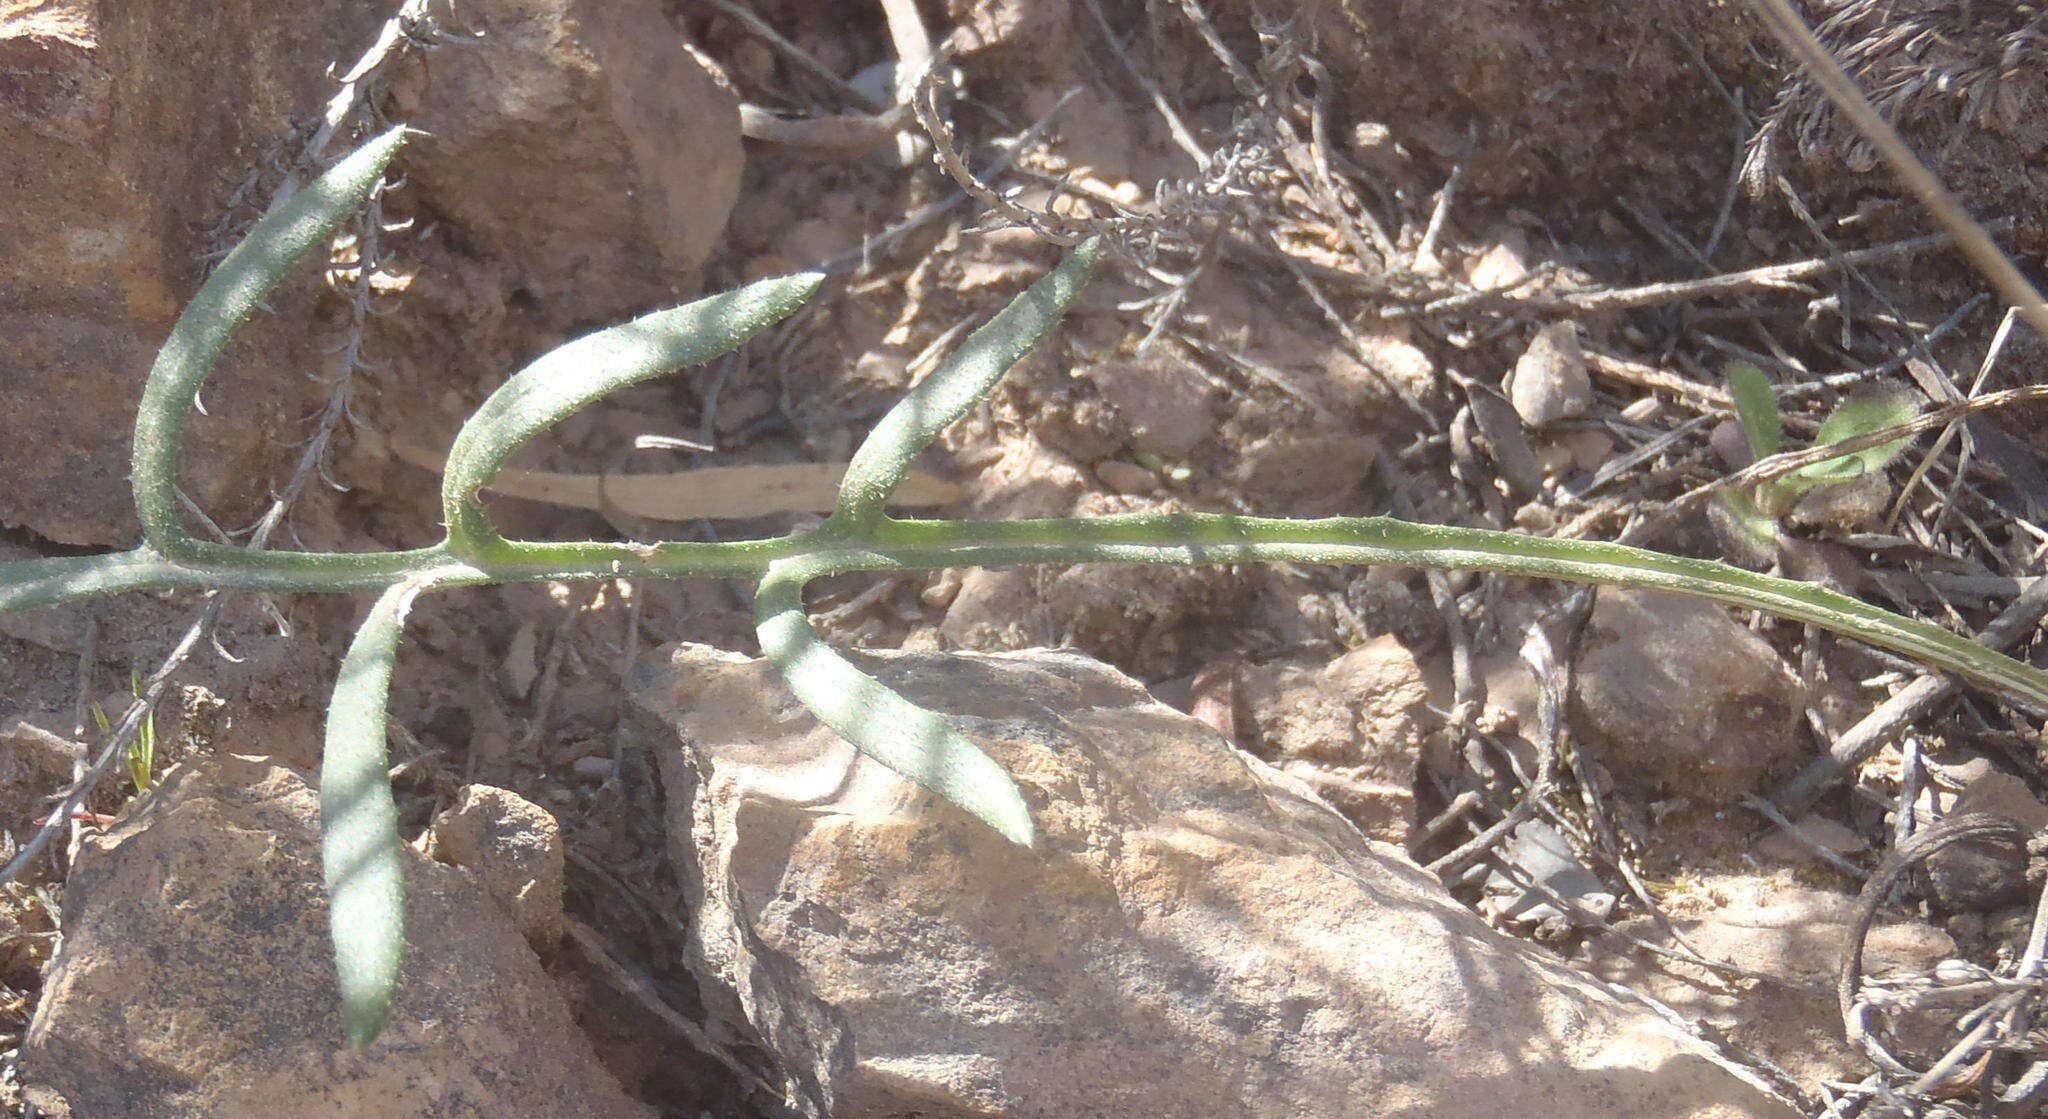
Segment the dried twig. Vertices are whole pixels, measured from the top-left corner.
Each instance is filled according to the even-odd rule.
[[[1974,221],[1959,201],[1911,151],[1894,127],[1883,118],[1816,38],[1786,0],[1751,0],[1753,8],[1844,114],[1871,143],[1901,181],[1956,240],[1972,262],[2041,337],[2048,340],[2048,302],[1997,247],[1983,227]]]
[[[2023,847],[2023,834],[2018,825],[2005,817],[1984,813],[1975,813],[1947,818],[1922,830],[1887,854],[1862,887],[1849,927],[1845,951],[1837,972],[1836,991],[1838,1006],[1849,1040],[1860,1042],[1879,1064],[1897,1075],[1919,1076],[1869,1041],[1858,1006],[1864,945],[1878,912],[1896,882],[1914,866],[1951,845],[1966,840],[1996,840]]]
[[[1944,676],[1923,676],[1874,709],[1833,743],[1828,753],[1812,762],[1772,799],[1788,817],[1800,814],[1828,787],[1873,755],[1911,722],[1960,689],[1955,680]],[[1975,639],[1992,650],[2006,651],[2035,632],[2048,609],[2048,578],[2031,582]]]

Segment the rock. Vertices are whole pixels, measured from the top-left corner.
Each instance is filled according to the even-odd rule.
[[[812,1101],[847,1119],[901,1115],[1243,1117],[1496,1117],[1537,1098],[1555,1115],[1789,1118],[1794,1111],[1691,1039],[1532,947],[1496,934],[1393,849],[1372,842],[1302,788],[1092,659],[1063,651],[996,655],[854,654],[859,664],[916,701],[955,715],[1019,780],[1041,829],[1036,849],[1024,849],[856,753],[791,700],[767,664],[702,646],[679,645],[642,660],[628,677],[636,700],[672,739],[656,748],[669,792],[672,849],[693,905],[693,960],[720,1015],[744,1015]]]
[[[1472,288],[1482,291],[1504,290],[1517,285],[1531,273],[1530,251],[1525,236],[1518,230],[1511,227],[1495,231],[1490,237],[1486,248],[1471,259],[1466,266],[1466,280]]]
[[[948,642],[959,648],[990,651],[1012,650],[1053,643],[1055,624],[1038,598],[1033,572],[1022,568],[972,568],[963,572],[938,630]]]
[[[36,723],[56,720],[13,719],[0,728],[0,826],[17,842],[24,842],[38,829],[31,820],[47,814],[51,806],[50,797],[65,792],[73,780],[74,766],[86,762],[84,746],[48,731]]]
[[[1088,479],[1074,463],[1035,438],[999,438],[989,430],[976,453],[987,453],[979,448],[996,447],[993,455],[969,488],[975,516],[992,519],[1072,516],[1076,501],[1091,488]],[[950,431],[941,437],[950,446],[966,446],[971,436],[965,431]],[[956,423],[956,429],[970,426]]]
[[[1081,564],[1040,569],[1036,588],[1055,626],[1060,644],[1076,646],[1150,678],[1187,670],[1181,659],[1191,626],[1205,619],[1232,615],[1248,596],[1248,585],[1236,568],[1215,566],[1185,567],[1138,564]],[[1175,502],[1125,496],[1089,495],[1078,504],[1074,515],[1084,517],[1132,513],[1172,513],[1186,510]]]
[[[391,1022],[380,1039],[364,1051],[344,1048],[317,850],[317,795],[294,771],[259,760],[220,755],[168,774],[145,804],[103,835],[87,838],[65,891],[63,944],[26,1037],[20,1066],[29,1097],[48,1113],[109,1118],[202,1114],[213,1119],[403,1115],[466,1117],[548,1114],[648,1119],[653,1112],[625,1097],[578,1032],[561,995],[513,926],[467,874],[407,851],[407,954]]]
[[[1371,436],[1355,433],[1304,433],[1281,431],[1241,447],[1230,477],[1249,504],[1262,515],[1309,517],[1359,514],[1358,492],[1370,479],[1380,446]]]
[[[1725,1030],[1733,1041],[1771,1060],[1804,1084],[1861,1077],[1869,1070],[1866,1056],[1845,1041],[1833,989],[1834,974],[1845,947],[1855,900],[1854,895],[1795,885],[1782,875],[1711,875],[1679,894],[1663,898],[1677,929],[1708,958],[1772,976],[1777,980],[1733,989],[1690,966],[1650,957],[1629,945],[1621,933],[1674,947],[1648,916],[1631,919],[1587,946],[1594,974],[1648,994],[1689,1019]],[[1957,948],[1945,933],[1919,920],[1878,921],[1867,940],[1865,975],[1929,974]]]
[[[1098,463],[1094,471],[1098,480],[1115,493],[1127,495],[1140,495],[1158,492],[1160,488],[1160,480],[1158,475],[1136,464],[1112,459]]]
[[[1575,728],[1593,745],[1600,760],[1626,782],[1686,796],[1706,807],[1729,804],[1799,756],[1801,703],[1796,681],[1766,641],[1729,617],[1720,606],[1674,595],[1602,589],[1580,647],[1574,698]]]
[[[334,88],[327,67],[359,56],[384,16],[381,5],[272,4],[261,0],[165,0],[137,6],[82,0],[43,0],[0,8],[0,147],[6,154],[6,218],[0,225],[0,376],[10,404],[0,426],[0,520],[66,545],[126,545],[138,532],[127,476],[133,415],[152,356],[202,276],[202,256],[225,243],[209,231],[247,171],[278,145],[292,122],[314,114]],[[318,285],[309,269],[270,302],[280,316],[258,315],[239,333],[203,397],[213,417],[191,424],[183,457],[185,492],[225,523],[242,524],[266,493],[270,440],[316,406],[318,386],[288,371],[329,370],[321,336],[286,321],[311,307]]]
[[[0,148],[7,153],[7,220],[0,225],[0,376],[11,406],[0,424],[0,520],[61,544],[127,545],[137,533],[127,475],[133,412],[154,353],[203,276],[207,255],[230,247],[266,201],[335,87],[335,78],[368,48],[394,5],[168,0],[137,6],[79,0],[7,5],[0,19]],[[455,6],[454,24],[488,31],[486,38],[394,65],[386,115],[423,129],[395,165],[409,185],[384,197],[387,215],[421,218],[414,233],[385,240],[407,278],[406,313],[372,325],[367,350],[377,359],[403,355],[361,400],[377,427],[402,427],[409,442],[444,447],[465,407],[421,407],[456,385],[492,384],[565,333],[695,294],[698,267],[717,239],[736,193],[741,159],[736,106],[683,51],[678,32],[657,0],[480,0]],[[237,335],[201,397],[211,415],[194,419],[181,457],[183,490],[222,524],[246,524],[288,468],[288,449],[337,368],[335,302],[308,264]],[[354,482],[374,492],[382,482],[356,469]],[[301,508],[300,528],[320,515]]]
[[[522,934],[537,951],[551,950],[563,934],[563,888],[565,857],[559,825],[552,814],[511,791],[481,784],[464,787],[454,804],[436,816],[429,833],[428,854],[443,863],[470,871],[478,885],[512,913]]]
[[[1241,698],[1256,727],[1256,750],[1290,772],[1302,776],[1371,837],[1403,846],[1414,823],[1414,788],[1417,764],[1430,731],[1427,686],[1412,653],[1393,635],[1382,635],[1324,665],[1273,663],[1245,667],[1236,675]]]
[[[1731,472],[1746,468],[1756,460],[1748,442],[1748,436],[1740,421],[1729,419],[1716,424],[1710,433],[1708,443],[1709,450],[1722,467]]]
[[[1133,448],[1171,459],[1179,459],[1216,433],[1217,409],[1209,389],[1196,369],[1162,360],[1154,362],[1103,362],[1082,372],[1125,420]]]
[[[460,230],[467,256],[518,264],[519,288],[553,322],[566,325],[586,316],[649,311],[659,293],[692,294],[697,269],[718,241],[737,195],[742,159],[736,100],[691,58],[663,5],[639,0],[475,0],[458,6],[453,24],[484,37],[463,49],[437,52],[429,63],[408,67],[392,85],[395,112],[435,134],[407,156],[405,168],[419,204]]]
[[[1575,323],[1558,321],[1539,329],[1512,371],[1507,388],[1508,399],[1525,424],[1535,429],[1582,416],[1592,403],[1592,387]]]
[[[1923,871],[1931,894],[1943,910],[1987,912],[2017,901],[2033,892],[2027,880],[2027,851],[2002,842],[1962,841],[1946,847],[1923,862]],[[2036,799],[2025,781],[2011,774],[1993,769],[1972,780],[1958,795],[1950,814],[1989,813],[2009,818],[2030,834],[2048,827],[2048,808]]]

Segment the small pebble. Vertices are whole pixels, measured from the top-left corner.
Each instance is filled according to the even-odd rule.
[[[1592,388],[1576,325],[1563,321],[1540,329],[1514,368],[1508,390],[1508,398],[1523,421],[1532,428],[1539,428],[1584,415],[1592,403]]]
[[[1159,478],[1152,472],[1134,464],[1118,460],[1106,460],[1096,465],[1095,474],[1101,482],[1115,492],[1122,494],[1147,494],[1155,492],[1159,485]]]

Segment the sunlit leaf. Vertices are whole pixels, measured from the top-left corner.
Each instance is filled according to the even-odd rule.
[[[405,139],[405,128],[396,126],[360,147],[255,225],[217,267],[186,306],[153,363],[137,413],[131,472],[135,503],[149,545],[170,557],[201,550],[181,526],[176,493],[177,459],[184,424],[196,394],[229,337],[299,261],[327,241],[344,220],[364,203]]]
[[[755,605],[759,638],[764,655],[774,664],[795,696],[824,723],[870,757],[964,809],[1019,845],[1031,846],[1035,827],[1017,784],[1001,766],[943,716],[917,705],[863,672],[831,648],[811,625],[802,603],[803,576],[786,564],[771,565],[757,592]]]
[[[835,520],[855,524],[879,515],[893,490],[902,480],[915,458],[950,424],[974,405],[998,380],[1056,326],[1083,287],[1103,248],[1099,238],[1092,238],[1068,252],[1060,264],[1015,299],[963,342],[961,347],[922,380],[880,420],[853,456],[843,482]]]
[[[1815,446],[1824,446],[1908,422],[1918,412],[1911,397],[1901,393],[1880,393],[1844,399],[1822,423],[1815,439]],[[1812,485],[1850,480],[1883,468],[1910,444],[1910,439],[1900,439],[1806,466],[1795,474],[1809,489]]]
[[[443,506],[453,546],[467,553],[497,537],[479,501],[480,492],[514,451],[533,436],[612,391],[719,356],[791,313],[815,291],[823,275],[805,273],[763,280],[736,290],[659,312],[573,340],[536,359],[494,392],[463,426],[448,455],[443,481]]]
[[[358,630],[342,662],[327,717],[320,780],[323,870],[330,901],[330,929],[347,1039],[354,1046],[366,1045],[382,1030],[391,1008],[404,948],[402,851],[397,829],[397,814],[388,775],[386,726],[389,689],[405,612],[420,586],[409,583],[390,587],[381,595]]]

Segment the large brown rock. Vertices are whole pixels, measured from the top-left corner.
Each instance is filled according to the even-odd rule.
[[[381,5],[171,0],[105,5],[95,0],[32,0],[0,6],[0,190],[7,212],[0,224],[0,382],[9,404],[0,422],[0,520],[68,544],[126,544],[136,532],[127,483],[128,442],[145,372],[171,323],[201,279],[203,253],[219,246],[210,228],[249,169],[278,145],[289,123],[314,111],[333,86],[325,66],[361,51],[383,15]],[[259,314],[227,357],[205,401],[215,420],[194,425],[185,460],[187,493],[230,519],[261,498],[268,473],[260,467],[270,433],[310,407],[315,387],[299,374],[328,364],[307,331]],[[308,289],[272,304],[286,314],[304,314],[311,304]]]
[[[66,888],[62,947],[27,1035],[21,1066],[30,1096],[50,1114],[109,1119],[173,1115],[233,1119],[386,1115],[466,1117],[549,1114],[641,1119],[651,1112],[626,1097],[575,1028],[566,1004],[511,919],[465,871],[407,852],[407,955],[391,1020],[383,1036],[363,1051],[344,1048],[317,851],[317,796],[293,770],[259,760],[222,755],[169,774],[145,803],[104,835],[87,839]]]
[[[960,811],[857,755],[789,698],[766,663],[685,644],[644,660],[631,676],[636,698],[686,744],[661,748],[676,856],[694,904],[695,962],[722,1013],[745,1016],[781,1059],[794,1084],[844,1119],[875,1116],[1474,1117],[1517,1113],[1539,1100],[1545,1113],[1578,1117],[1790,1117],[1792,1111],[1697,1042],[1532,947],[1495,933],[1391,848],[1372,842],[1294,781],[1235,749],[1205,726],[1155,702],[1131,680],[1079,654],[1040,651],[992,655],[860,654],[860,663],[915,700],[956,715],[1020,781],[1041,829],[1037,849],[1016,848]]]
[[[640,311],[697,291],[697,269],[720,239],[738,191],[742,160],[737,101],[691,59],[663,4],[634,0],[471,0],[458,6],[450,24],[480,38],[403,68],[393,86],[393,111],[435,134],[407,156],[405,167],[424,209],[459,232],[462,256],[507,266],[521,302],[542,310],[557,324]]]

